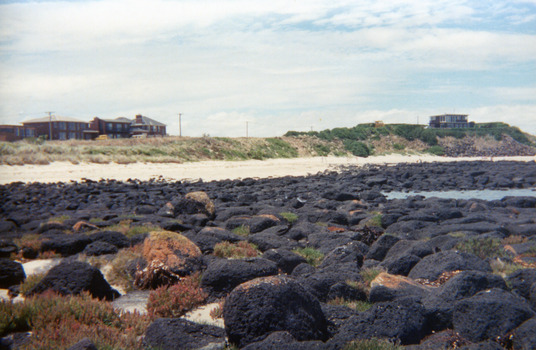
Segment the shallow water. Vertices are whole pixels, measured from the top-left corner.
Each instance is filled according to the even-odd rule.
[[[488,190],[448,191],[438,191],[416,192],[412,191],[408,192],[395,192],[383,193],[388,200],[395,199],[404,199],[410,196],[420,195],[429,198],[434,197],[446,199],[479,199],[488,201],[495,200],[500,200],[505,197],[511,196],[516,197],[536,197],[536,188],[532,188],[530,189],[518,189],[496,190],[486,189]]]

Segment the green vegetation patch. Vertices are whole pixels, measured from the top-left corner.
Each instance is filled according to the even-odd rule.
[[[318,250],[312,247],[307,247],[303,248],[298,248],[293,250],[293,252],[301,256],[306,259],[307,263],[315,267],[316,267],[320,264],[324,257],[324,254]]]

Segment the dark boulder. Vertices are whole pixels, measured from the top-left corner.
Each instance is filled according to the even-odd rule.
[[[6,258],[0,258],[0,288],[5,288],[22,283],[26,277],[22,264],[19,263]]]
[[[208,292],[211,296],[218,297],[222,297],[229,293],[234,288],[240,284],[258,277],[274,275],[278,273],[277,265],[272,261],[261,258],[249,258],[247,259],[234,260],[220,259],[212,261],[208,266],[202,277],[201,284],[204,290]]]
[[[525,300],[509,292],[497,288],[484,291],[478,293],[472,297],[460,300],[455,304],[453,316],[453,329],[465,338],[473,342],[477,342],[489,339],[505,338],[508,333],[518,327],[525,321],[535,316],[536,314]]]
[[[262,257],[268,260],[272,261],[276,263],[278,268],[284,273],[291,274],[295,267],[301,264],[306,262],[305,258],[286,249],[270,249],[265,252]]]
[[[258,215],[260,216],[255,216],[250,219],[248,225],[250,229],[250,233],[256,233],[261,232],[271,227],[278,225],[281,221],[279,219],[271,215]]]
[[[402,345],[414,344],[418,344],[426,334],[426,313],[425,309],[417,299],[409,297],[400,299],[395,301],[375,304],[372,308],[349,319],[341,326],[339,332],[328,342],[341,348],[348,342],[356,339],[385,338],[394,341],[399,341]]]
[[[244,238],[225,229],[217,227],[205,227],[200,231],[196,233],[193,231],[184,232],[183,234],[195,243],[201,250],[204,254],[212,253],[216,244],[226,241],[228,242],[235,243],[244,240]]]
[[[536,283],[536,269],[525,268],[525,269],[518,270],[511,274],[506,277],[506,281],[510,284],[512,291],[525,299],[530,300],[531,291],[530,291],[532,284]]]
[[[43,241],[41,245],[41,251],[53,251],[65,257],[73,255],[82,252],[88,244],[89,244],[93,241],[86,235],[82,234],[66,234],[64,235],[55,235],[46,240]]]
[[[386,259],[379,265],[387,269],[387,273],[398,275],[407,276],[413,267],[422,259],[417,256],[411,254],[407,254],[396,258]]]
[[[337,282],[329,288],[327,299],[329,301],[337,299],[348,300],[348,301],[353,300],[363,301],[367,300],[367,294],[363,288],[359,288],[349,284],[345,282]]]
[[[415,279],[419,278],[434,281],[444,272],[460,270],[473,270],[485,272],[492,272],[490,264],[474,255],[466,253],[454,251],[446,251],[426,256],[414,266],[408,275],[411,278]]]
[[[261,232],[259,233],[250,235],[247,240],[251,243],[255,244],[259,250],[263,252],[272,249],[277,249],[281,248],[292,249],[298,246],[297,242],[288,238],[273,233],[265,232]]]
[[[19,248],[12,241],[8,240],[0,239],[0,258],[9,258],[12,254],[17,252]]]
[[[471,297],[477,293],[488,289],[497,288],[507,290],[507,286],[503,278],[495,274],[476,271],[464,271],[451,278],[441,286],[437,294],[437,296],[446,301],[453,301]]]
[[[108,254],[114,254],[118,252],[118,248],[116,246],[106,242],[101,241],[96,241],[87,245],[83,252],[85,255],[92,256],[98,256]]]
[[[327,323],[319,302],[298,283],[294,279],[284,276],[272,276],[256,279],[242,284],[233,290],[226,300],[223,311],[226,332],[230,342],[241,347],[265,338],[271,333],[277,331],[287,331],[298,341],[315,340],[324,340],[328,339]]]
[[[504,348],[496,342],[491,340],[487,340],[487,341],[480,342],[467,345],[461,347],[459,350],[504,350]]]
[[[285,331],[279,331],[272,333],[262,341],[252,343],[241,349],[244,350],[321,350],[325,349],[324,343],[320,341],[308,341],[298,342],[289,332]]]
[[[129,238],[123,234],[119,232],[115,231],[101,231],[103,232],[98,232],[90,235],[89,237],[93,242],[100,241],[108,243],[113,245],[119,248],[124,248],[129,247],[131,243]]]
[[[326,269],[330,268],[336,270],[340,268],[341,264],[348,264],[355,267],[357,272],[363,263],[363,254],[357,242],[353,242],[340,246],[334,249],[327,254],[322,261],[318,269]]]
[[[147,329],[145,335],[143,342],[147,348],[165,350],[182,350],[205,349],[225,349],[225,333],[224,329],[214,326],[196,323],[180,318],[160,318],[151,323]]]
[[[67,349],[69,350],[98,350],[98,349],[92,341],[88,338],[85,338],[83,339],[72,346]]]
[[[63,295],[77,295],[85,291],[89,292],[93,297],[101,299],[112,300],[120,295],[116,290],[112,288],[104,278],[100,270],[86,263],[77,261],[64,261],[51,269],[39,283],[28,292],[28,295],[39,294],[47,290],[52,290]]]
[[[366,256],[367,259],[372,259],[380,261],[384,259],[388,252],[400,239],[400,238],[390,235],[386,235],[384,234],[377,240],[373,243],[368,252]]]
[[[517,328],[513,332],[513,349],[536,349],[536,318],[531,318],[523,323]]]

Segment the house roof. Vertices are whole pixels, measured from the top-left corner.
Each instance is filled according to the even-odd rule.
[[[120,118],[110,119],[101,119],[104,120],[105,122],[120,123],[132,123],[133,121],[134,120],[123,117],[118,117]]]
[[[56,122],[69,122],[86,123],[87,125],[87,122],[77,119],[69,117],[65,117],[52,115],[51,117],[48,116],[40,118],[33,119],[22,122],[24,124],[34,123],[38,123],[51,122],[49,121]]]
[[[142,122],[143,123],[137,123],[137,119],[135,119],[132,121],[132,125],[134,126],[143,125],[162,126],[166,126],[166,124],[164,124],[150,118],[143,116],[141,116]]]

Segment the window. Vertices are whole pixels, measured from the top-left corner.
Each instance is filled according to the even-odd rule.
[[[58,129],[63,130],[67,129],[66,128],[66,123],[64,122],[58,122]]]
[[[67,124],[68,130],[76,130],[76,123],[70,122],[68,123]]]
[[[58,134],[59,136],[57,137],[61,140],[66,140],[66,132],[59,132]]]
[[[111,123],[106,123],[106,130],[108,131],[112,131],[113,129],[113,124]]]
[[[69,135],[69,139],[76,139],[77,137],[76,138],[76,133],[74,132],[69,132],[68,137]]]

